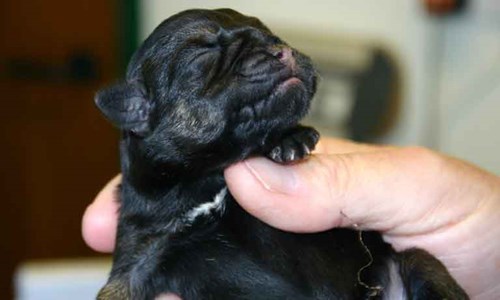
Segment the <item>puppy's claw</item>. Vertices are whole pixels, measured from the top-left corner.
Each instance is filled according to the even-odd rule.
[[[304,151],[306,156],[310,155],[311,151],[309,147],[308,146],[304,144],[305,145],[301,145],[303,146],[303,151]]]
[[[308,127],[299,127],[294,130],[282,138],[282,140],[269,152],[267,156],[274,161],[280,163],[290,163],[302,160],[303,159],[310,155],[316,144],[319,140],[319,133],[315,129]]]
[[[282,157],[282,148],[280,147],[275,147],[268,153],[268,157],[274,161],[277,162],[283,162]]]

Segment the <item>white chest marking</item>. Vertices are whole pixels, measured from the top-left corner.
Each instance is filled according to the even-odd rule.
[[[214,196],[213,201],[209,202],[203,203],[187,212],[187,214],[185,215],[187,222],[192,223],[197,217],[201,216],[205,216],[215,212],[220,213],[224,211],[225,207],[225,198],[227,194],[227,187],[224,187]]]
[[[406,291],[403,284],[401,276],[399,272],[397,263],[392,260],[388,261],[389,281],[389,285],[385,288],[383,300],[403,300],[407,299],[406,295]]]

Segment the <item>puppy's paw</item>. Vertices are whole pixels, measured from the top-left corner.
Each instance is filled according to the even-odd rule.
[[[280,142],[267,153],[267,157],[278,163],[290,163],[299,161],[305,158],[314,150],[315,146],[319,140],[319,133],[314,128],[308,127],[298,127],[283,136]]]
[[[126,300],[131,299],[129,291],[125,285],[121,282],[117,281],[111,281],[106,284],[99,292],[96,298],[96,300]]]

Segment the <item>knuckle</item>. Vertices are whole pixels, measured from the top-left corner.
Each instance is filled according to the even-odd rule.
[[[429,189],[442,189],[443,187],[438,186],[443,185],[447,182],[449,175],[448,162],[446,157],[428,148],[417,146],[408,147],[402,148],[403,160],[407,165],[407,169],[415,175],[418,180],[424,184],[428,184]]]
[[[333,201],[338,201],[342,199],[345,199],[352,183],[351,168],[352,164],[350,156],[344,155],[336,155],[334,156],[331,155],[327,156],[322,156],[320,160],[320,171],[322,174],[325,181],[325,185],[328,186],[329,198]]]
[[[420,146],[408,146],[410,147],[405,147],[401,150],[404,156],[409,158],[411,160],[416,164],[428,168],[436,168],[442,165],[443,159],[441,155],[434,151],[430,149]]]

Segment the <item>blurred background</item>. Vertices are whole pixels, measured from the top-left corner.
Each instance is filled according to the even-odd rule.
[[[109,258],[92,252],[83,243],[80,232],[81,217],[86,207],[104,183],[119,171],[117,145],[119,133],[106,122],[94,107],[93,96],[96,90],[123,77],[125,65],[137,45],[165,18],[184,9],[200,7],[216,8],[227,7],[258,17],[285,40],[312,57],[321,75],[320,87],[307,122],[319,127],[324,134],[351,138],[355,140],[402,145],[423,145],[470,161],[490,171],[500,175],[500,69],[500,2],[493,0],[377,0],[255,1],[91,0],[87,1],[35,0],[22,1],[2,0],[0,4],[0,41],[1,153],[0,186],[4,205],[0,212],[0,289],[3,299],[91,299],[105,280],[109,267]]]

